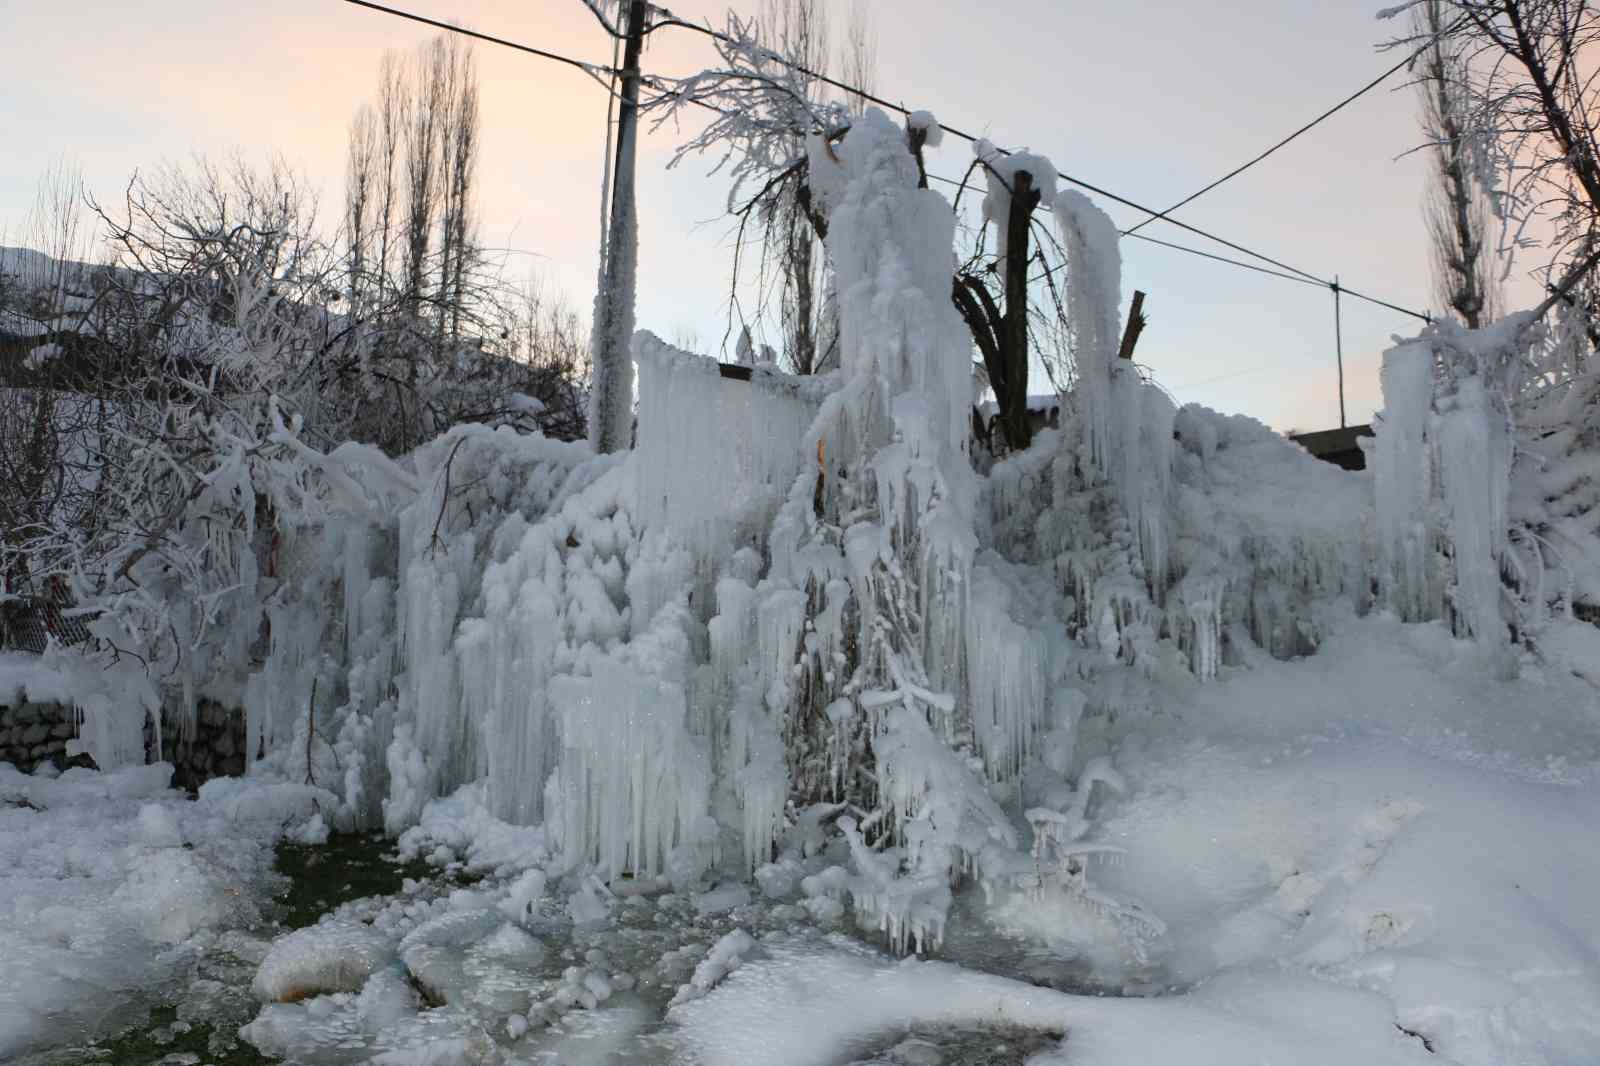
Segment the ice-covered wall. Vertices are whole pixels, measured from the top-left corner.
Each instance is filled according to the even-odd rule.
[[[722,377],[716,360],[678,350],[643,330],[633,340],[640,381],[635,512],[643,525],[661,530],[692,550],[702,563],[722,558],[760,538],[801,467],[822,461],[804,454],[801,442],[832,382],[825,378],[795,378],[764,367],[751,367],[749,380]]]

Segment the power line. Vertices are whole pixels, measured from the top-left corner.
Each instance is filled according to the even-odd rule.
[[[1158,219],[1270,265],[1312,284],[1334,289],[1333,282],[1179,220],[1170,217],[1169,213],[1264,158],[1372,88],[1410,62],[1413,56],[1408,58],[1260,156],[1182,202],[1164,211],[1156,210],[1058,170],[1058,178],[1144,214],[1149,218],[1122,233],[1126,234]],[[804,75],[908,117],[912,112],[905,107],[773,53],[768,53],[770,58]],[[727,44],[739,43],[726,34],[679,18],[663,8],[655,7],[656,11],[666,17],[651,28],[678,27],[688,29]],[[1343,288],[1343,293],[1430,323],[1431,316]],[[978,137],[939,121],[942,131],[969,142],[975,142]],[[1224,257],[1211,257],[1241,265]],[[1061,268],[1047,269],[1047,274]]]
[[[1180,251],[1237,267],[1298,283],[1321,288],[1323,283],[1296,275],[1273,270],[1238,260],[1217,255],[1187,246],[1165,241],[1129,231],[1125,235],[1175,250]]]
[[[1182,207],[1255,165],[1367,93],[1402,69],[1409,66],[1430,47],[1434,47],[1439,40],[1449,35],[1469,20],[1469,16],[1462,16],[1449,26],[1439,30],[1424,43],[1410,52],[1405,57],[1360,88],[1258,155],[1152,218],[1144,220],[1126,232],[1131,233],[1159,218],[1169,220],[1170,213]]]
[[[1190,389],[1222,381],[1271,370],[1283,370],[1282,363],[1267,363],[1248,368],[1232,371],[1206,378],[1173,384],[1166,386],[1169,390],[1174,391]]]
[[[839,81],[820,71],[816,71],[769,50],[766,57],[791,69],[839,90],[906,116],[912,112],[902,105],[879,97],[864,89]],[[652,10],[666,17],[652,26],[651,30],[662,28],[685,28],[727,44],[738,44],[736,40],[723,33],[704,26],[681,19],[663,7],[652,5]],[[977,140],[975,136],[940,122],[940,128],[946,132],[970,142]]]
[[[1335,282],[1328,286],[1346,295],[1404,314],[1418,318],[1430,325],[1433,321],[1433,315],[1425,313],[1420,313],[1356,291]]]
[[[1411,61],[1411,56],[1257,158],[1162,213],[1067,174],[1058,172],[1060,179],[1150,216],[1124,233],[1159,244],[1258,272],[1319,285],[1430,323],[1432,317],[1332,283],[1310,273],[1176,219],[1167,214],[1269,155],[1371,88]],[[367,0],[342,0],[346,3],[567,65],[580,70],[613,91],[602,76],[613,77],[618,73],[614,67],[595,64]],[[1133,231],[1158,219],[1288,272],[1286,274],[1137,234]],[[911,115],[910,109],[773,53],[771,58],[816,80],[903,115]],[[725,43],[737,43],[728,35],[681,19],[660,6],[652,9],[667,17],[649,29],[676,27],[689,29]],[[940,121],[941,130],[971,143],[978,137]],[[959,185],[950,179],[929,175],[937,180]],[[1062,268],[1047,268],[1043,277]],[[689,101],[709,107],[702,101]]]
[[[1262,274],[1320,288],[1326,285],[1322,280],[1271,269],[1186,246],[1129,231],[1123,231],[1123,236],[1131,236],[1150,243]],[[931,172],[926,175],[931,180],[958,187],[964,183]],[[1060,265],[1048,268],[1035,277],[1029,279],[1030,283],[1037,282],[1061,269]]]
[[[1411,64],[1415,57],[1413,52],[1360,88],[1256,156],[1160,213],[1142,221],[1125,232],[1130,235],[1157,219],[1170,221],[1170,213],[1183,207],[1254,166],[1364,95],[1402,69]]]
[[[1233,250],[1317,283],[1327,285],[1327,281],[1315,275],[1184,222],[1170,217],[1163,217],[1163,221],[1197,235],[1213,241]],[[1061,178],[1115,202],[1155,217],[1160,217],[1159,212],[1066,174],[1058,174]]]
[[[444,31],[457,34],[572,66],[595,78],[614,73],[611,67],[590,63],[535,47],[519,43],[388,6],[368,0],[342,0],[346,3],[425,25]]]
[[[1340,293],[1431,323],[1432,316],[1424,312],[1418,312],[1351,289],[1343,285],[1298,273],[1293,274],[1271,269],[1212,253],[1188,246],[1162,240],[1128,230],[1122,234],[1167,248],[1280,279],[1321,288],[1336,289]],[[1031,284],[1063,269],[1064,264],[1047,268],[1038,275],[1029,279]],[[959,187],[962,182],[929,172],[928,179]]]

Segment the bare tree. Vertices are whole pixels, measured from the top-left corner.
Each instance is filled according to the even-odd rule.
[[[63,159],[52,164],[41,178],[21,236],[27,247],[0,254],[0,357],[4,358],[5,375],[0,380],[0,598],[7,594],[42,593],[41,577],[25,549],[52,531],[93,517],[94,486],[82,476],[82,458],[72,442],[95,421],[95,409],[70,392],[70,384],[81,375],[81,329],[85,307],[92,302],[81,198],[81,179],[77,168]]]
[[[786,206],[793,204],[818,239],[827,239],[829,192],[812,188],[808,150],[826,153],[848,136],[852,119],[845,103],[823,99],[816,78],[803,71],[770,36],[772,28],[731,14],[717,42],[722,64],[682,79],[652,79],[650,105],[658,125],[681,114],[692,104],[715,114],[709,123],[679,149],[672,162],[703,151],[721,153],[713,171],[726,167],[733,179],[727,209],[739,221],[735,246],[733,311],[739,312],[737,289],[746,231],[752,222],[784,218]],[[1064,388],[1071,366],[1069,329],[1060,290],[1050,278],[1064,262],[1058,240],[1035,214],[1045,182],[1043,172],[1027,174],[1031,187],[1015,198],[1006,193],[1007,210],[985,216],[996,223],[1002,249],[1014,228],[1018,236],[996,260],[984,245],[986,229],[976,228],[973,252],[952,278],[952,297],[966,322],[1004,411],[1007,443],[1014,448],[1026,447],[1032,433],[1026,410],[1030,353],[1039,349],[1038,337],[1051,343]],[[908,118],[907,141],[927,186],[922,151],[937,144],[940,127],[930,114],[919,112]],[[846,64],[861,74],[872,51],[870,34],[859,20],[852,26]],[[987,150],[993,159],[975,161],[967,179],[981,171],[992,189],[996,180],[1009,189],[1010,171],[1004,153]],[[815,294],[820,325],[812,336],[828,339],[829,300],[826,279]],[[763,263],[778,262],[777,275],[785,277],[783,253],[794,247],[780,242]],[[827,368],[830,356],[824,345],[809,369]],[[797,346],[790,336],[789,369],[807,370],[791,357]],[[1029,270],[1042,267],[1039,277],[1029,277]]]
[[[820,242],[826,235],[827,206],[818,201],[809,179],[808,138],[832,145],[847,133],[852,118],[843,102],[828,100],[818,76],[828,63],[826,24],[814,0],[785,0],[774,5],[765,24],[730,14],[717,43],[721,64],[683,79],[649,78],[647,104],[657,127],[681,114],[691,104],[715,113],[709,124],[677,150],[671,166],[692,154],[717,152],[713,173],[727,167],[731,180],[727,209],[738,225],[728,337],[766,312],[768,298],[776,293],[784,343],[783,361],[790,370],[807,374],[826,367],[836,355],[830,352],[828,281]],[[753,223],[763,240],[757,284],[761,302],[748,316],[738,298],[745,238]]]
[[[874,94],[876,76],[877,48],[876,32],[873,26],[867,0],[852,0],[840,62],[841,80],[855,89],[846,93],[846,100],[850,113],[858,116],[864,112],[867,102],[863,94]]]
[[[1421,98],[1423,131],[1431,147],[1429,154],[1432,163],[1424,203],[1424,214],[1431,242],[1434,290],[1440,305],[1451,309],[1468,328],[1482,328],[1499,312],[1498,279],[1494,273],[1493,221],[1490,203],[1474,169],[1466,126],[1470,73],[1462,55],[1462,41],[1446,35],[1445,0],[1424,0],[1415,13],[1415,33],[1426,42],[1419,61],[1420,75],[1417,83]]]
[[[349,136],[346,188],[346,240],[350,263],[349,297],[357,314],[369,304],[369,285],[373,275],[381,273],[381,263],[374,264],[375,241],[379,238],[374,231],[382,228],[378,199],[384,192],[384,180],[377,170],[381,132],[376,112],[370,105],[362,105],[352,121]]]
[[[465,66],[465,78],[456,95],[452,118],[448,125],[448,178],[446,204],[442,221],[446,253],[443,260],[441,279],[446,293],[442,301],[449,310],[448,337],[457,342],[462,335],[463,305],[468,301],[467,280],[476,251],[476,238],[472,196],[476,172],[478,139],[478,93],[475,74],[468,55]]]
[[[559,295],[551,292],[536,275],[523,284],[513,300],[506,304],[502,342],[496,353],[505,358],[504,392],[526,396],[538,401],[531,411],[527,405],[513,404],[516,415],[527,417],[527,428],[536,428],[547,436],[564,440],[581,440],[587,437],[587,400],[583,384],[588,378],[591,340],[576,311]]]
[[[395,425],[404,430],[392,446],[404,451],[443,427],[426,398],[443,362],[474,333],[488,333],[501,315],[494,305],[498,288],[476,240],[475,191],[479,136],[479,102],[475,65],[470,48],[453,35],[441,34],[410,55],[386,53],[380,68],[377,102],[360,110],[351,128],[345,233],[353,310],[362,332],[381,335],[403,386],[393,397],[405,410]]]
[[[1514,244],[1528,247],[1535,224],[1550,227],[1548,282],[1563,295],[1600,259],[1600,149],[1595,136],[1600,117],[1600,87],[1594,79],[1592,46],[1600,39],[1600,12],[1581,0],[1439,0],[1440,31],[1429,30],[1427,16],[1418,20],[1422,28],[1390,44],[1426,50],[1439,36],[1447,39],[1447,50],[1466,72],[1457,114],[1460,125],[1459,143],[1475,177],[1486,186]],[[1425,6],[1430,0],[1413,0],[1386,15]]]
[[[441,147],[452,72],[444,54],[445,41],[437,38],[422,48],[413,69],[416,94],[410,122],[405,128],[404,152],[405,240],[404,292],[420,313],[421,301],[427,286],[427,269],[441,186]]]
[[[1483,413],[1486,434],[1506,433],[1513,441],[1510,478],[1518,487],[1507,519],[1512,547],[1495,558],[1518,606],[1517,630],[1537,633],[1552,606],[1571,613],[1581,608],[1600,616],[1584,575],[1600,569],[1600,521],[1593,461],[1600,448],[1600,375],[1595,355],[1600,337],[1600,288],[1595,267],[1600,263],[1600,86],[1594,73],[1600,56],[1600,13],[1584,0],[1438,0],[1438,13],[1425,10],[1430,0],[1413,0],[1393,12],[1422,8],[1410,34],[1390,43],[1417,50],[1425,64],[1441,38],[1443,53],[1459,64],[1460,108],[1451,110],[1472,176],[1487,188],[1512,248],[1541,249],[1545,260],[1537,268],[1548,294],[1537,307],[1514,317],[1492,345],[1457,345],[1446,330],[1433,334],[1436,365],[1434,406],[1452,411],[1465,402]],[[1546,573],[1565,573],[1565,582],[1547,582]]]
[[[766,209],[765,258],[775,263],[779,289],[784,352],[789,369],[798,374],[812,374],[825,354],[818,351],[820,295],[825,284],[823,258],[815,229],[800,198],[800,183],[788,183],[775,193],[774,201]],[[769,37],[780,54],[796,67],[796,89],[809,97],[821,96],[822,85],[811,72],[824,73],[829,63],[830,35],[826,11],[817,0],[766,0],[764,15]],[[792,134],[796,154],[803,152],[804,131]]]
[[[1041,172],[1050,165],[1041,159],[1014,166],[983,140],[976,147],[976,159],[985,172],[990,194],[984,200],[984,217],[995,224],[997,236],[995,260],[987,260],[981,237],[973,257],[956,275],[951,296],[974,338],[998,406],[998,419],[1007,445],[1013,450],[1024,450],[1032,440],[1032,427],[1027,408],[1031,327],[1028,272],[1034,260],[1031,239],[1035,213],[1041,202],[1043,185],[1054,180],[1053,167],[1048,174]],[[997,286],[1004,298],[996,299]]]
[[[409,127],[414,94],[405,61],[399,53],[387,52],[380,61],[378,113],[380,126],[378,162],[382,193],[376,206],[379,253],[376,265],[379,299],[383,298],[387,282],[395,270],[395,257],[398,253],[397,214],[400,205],[398,177],[402,162],[405,132]]]

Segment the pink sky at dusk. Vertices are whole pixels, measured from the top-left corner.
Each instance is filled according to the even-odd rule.
[[[1372,47],[1394,28],[1373,18],[1377,3],[1247,0],[1212,7],[1162,0],[1080,0],[1074,3],[954,3],[947,0],[871,0],[878,41],[877,92],[1000,143],[1045,153],[1063,171],[1159,209],[1167,207],[1272,143],[1395,62]],[[257,3],[0,0],[0,106],[7,148],[0,162],[0,243],[15,243],[40,173],[60,156],[77,163],[95,194],[114,199],[135,168],[236,150],[257,161],[275,150],[320,188],[325,218],[339,212],[349,117],[371,95],[383,50],[412,47],[433,31],[333,0]],[[1177,213],[1179,218],[1307,270],[1410,308],[1428,307],[1427,253],[1419,212],[1423,159],[1403,154],[1417,143],[1414,98],[1397,77],[1262,164]],[[1134,241],[1124,241],[1124,293],[1145,289],[1150,322],[1139,355],[1177,399],[1255,416],[1281,429],[1337,425],[1331,294]],[[579,71],[492,46],[478,45],[483,147],[479,173],[482,242],[512,249],[507,270],[520,277],[531,265],[584,310],[592,298],[606,95]],[[711,160],[663,169],[680,135],[670,130],[647,137],[640,155],[641,257],[638,323],[667,337],[695,335],[710,349],[723,337],[731,253],[722,213],[727,181],[705,175]],[[611,61],[610,41],[578,0],[399,0],[396,6],[601,64]],[[1350,421],[1365,422],[1380,402],[1376,369],[1391,334],[1414,332],[1419,322],[1346,299],[1344,341]],[[713,60],[708,40],[683,31],[659,32],[645,55],[648,70],[684,73]],[[967,145],[949,137],[929,160],[934,171],[958,177],[970,157]],[[711,0],[680,0],[677,15],[720,22],[723,8]],[[1158,222],[1143,233],[1235,255]],[[1122,226],[1139,220],[1137,213],[1104,203]],[[841,30],[848,5],[831,0]]]

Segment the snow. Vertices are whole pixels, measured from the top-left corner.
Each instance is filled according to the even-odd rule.
[[[39,370],[60,357],[64,353],[60,344],[48,343],[31,348],[23,360],[23,366],[30,370]]]
[[[1005,260],[1008,244],[1008,222],[1018,174],[1028,173],[1032,189],[1040,195],[1039,203],[1050,204],[1056,201],[1058,176],[1054,165],[1045,157],[1024,151],[1002,152],[990,141],[980,138],[972,144],[975,159],[983,166],[988,190],[982,205],[983,219],[995,225],[996,246],[995,257],[1000,260]]]
[[[106,772],[72,768],[57,776],[24,775],[0,763],[0,959],[0,1057],[7,1058],[70,1038],[94,1035],[133,1021],[166,989],[185,978],[194,960],[223,931],[260,921],[259,902],[271,861],[270,835],[246,832],[213,805],[167,790],[173,768],[165,763]]]
[[[928,148],[938,148],[942,142],[944,131],[933,112],[925,110],[915,110],[906,115],[906,128],[911,131],[918,131],[922,134],[924,146]]]
[[[706,956],[696,967],[690,982],[681,988],[672,1000],[672,1007],[703,996],[740,966],[743,956],[755,946],[753,938],[742,929],[735,929],[719,939]]]
[[[1559,673],[1502,682],[1440,624],[1410,625],[1381,615],[1337,620],[1315,658],[1226,668],[1218,683],[1168,692],[1186,708],[1182,722],[1094,719],[1087,747],[1114,750],[1127,793],[1105,805],[1095,835],[1122,850],[1095,875],[1108,891],[1137,891],[1167,925],[1152,957],[1157,995],[1124,999],[1071,996],[937,962],[893,962],[850,941],[770,940],[713,994],[673,1009],[676,1047],[694,1062],[827,1063],[870,1035],[920,1024],[974,1025],[996,1019],[1067,1034],[1060,1061],[1158,1064],[1248,1061],[1347,1062],[1578,1063],[1589,1061],[1600,1027],[1600,974],[1593,963],[1600,918],[1591,901],[1600,855],[1588,827],[1600,793],[1600,702],[1593,689]]]
[[[1261,1061],[1340,1066],[1356,1061],[1387,1065],[1428,1061],[1425,1053],[1386,1022],[1379,997],[1337,987],[1308,996],[1306,988],[1278,977],[1176,1001],[1076,997],[930,960],[890,961],[842,941],[825,950],[780,942],[763,944],[765,959],[745,964],[716,994],[674,1008],[674,1043],[681,1060],[708,1065],[757,1063],[773,1066],[812,1066],[844,1060],[865,1041],[914,1026],[980,1026],[999,1023],[1067,1035],[1059,1054],[1042,1054],[1028,1060],[1036,1064],[1183,1064],[1187,1066]]]
[[[252,988],[256,996],[266,1002],[295,1002],[320,993],[361,991],[368,979],[381,970],[395,957],[387,938],[362,923],[325,922],[318,925],[295,931],[275,940],[257,972]]]

